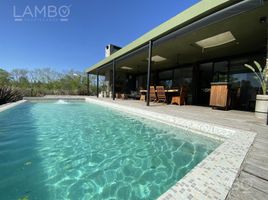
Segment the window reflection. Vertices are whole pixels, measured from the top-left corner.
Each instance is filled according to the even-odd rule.
[[[254,110],[256,95],[257,92],[259,87],[259,84],[254,75],[254,73],[249,70],[245,67],[244,66],[245,63],[249,63],[247,59],[242,59],[238,60],[235,60],[231,61],[230,66],[230,70],[229,79],[231,84],[232,106],[232,107],[236,109],[247,110]]]
[[[169,89],[172,88],[173,78],[173,70],[167,70],[169,71],[165,71],[159,72],[158,78],[159,76],[159,85],[160,85],[164,86],[165,89]]]
[[[192,75],[193,67],[191,66],[186,66],[188,67],[178,68],[174,70],[174,75],[173,88],[180,88],[182,86],[186,86],[187,90],[187,102],[188,104],[192,104],[192,81],[193,73]]]
[[[230,86],[231,108],[234,109],[254,111],[256,96],[260,89],[260,85],[253,72],[244,66],[245,63],[252,64],[255,59],[263,66],[265,65],[265,59],[260,55],[256,55],[254,56],[231,59],[230,61],[225,60],[213,62],[214,61],[199,64],[196,68],[198,71],[193,74],[193,66],[187,66],[179,67],[169,70],[152,72],[151,77],[151,85],[161,85],[165,87],[165,89],[178,89],[182,86],[186,86],[188,89],[188,96],[187,103],[191,104],[193,91],[194,91],[195,99],[196,104],[208,106],[209,104],[211,82],[229,82]],[[147,74],[137,76],[136,88],[141,89],[146,89]],[[195,88],[193,88],[193,75],[195,78]]]
[[[174,82],[173,87],[187,86],[191,87],[192,81],[192,67],[187,67],[183,68],[175,69],[174,74]]]
[[[227,82],[228,80],[228,62],[226,61],[222,61],[224,62],[218,62],[214,63],[214,69],[213,78],[213,82]]]

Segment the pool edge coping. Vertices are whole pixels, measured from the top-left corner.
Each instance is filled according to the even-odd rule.
[[[85,102],[93,103],[115,109],[127,113],[132,114],[153,120],[156,120],[174,126],[174,124],[185,129],[194,130],[194,133],[198,134],[206,132],[210,134],[224,139],[223,143],[217,148],[213,152],[197,165],[173,186],[164,193],[157,199],[161,200],[194,199],[213,200],[224,200],[228,195],[232,187],[235,180],[241,171],[241,167],[254,141],[256,134],[255,132],[242,130],[236,128],[232,128],[221,125],[194,120],[184,119],[183,118],[155,112],[143,110],[139,108],[132,108],[125,105],[121,105],[111,102],[107,102],[91,98],[86,96]]]
[[[19,101],[8,103],[1,105],[0,106],[0,113],[7,110],[12,108],[16,106],[26,102],[26,100],[19,100]]]

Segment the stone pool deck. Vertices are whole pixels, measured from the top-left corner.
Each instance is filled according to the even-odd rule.
[[[236,179],[229,194],[226,199],[229,200],[259,200],[268,199],[268,127],[265,123],[265,120],[259,119],[255,117],[254,113],[231,110],[229,111],[214,110],[208,107],[190,106],[181,106],[152,103],[150,107],[147,107],[144,102],[132,100],[113,100],[105,98],[99,98],[98,101],[111,102],[115,104],[132,107],[163,114],[180,117],[191,120],[195,120],[207,123],[211,123],[216,125],[248,131],[256,132],[257,135],[251,148],[242,166],[242,169],[239,175]],[[98,98],[90,97],[90,99],[96,99]]]

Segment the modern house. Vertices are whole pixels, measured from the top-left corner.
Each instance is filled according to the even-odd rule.
[[[140,91],[142,89],[146,90],[148,97],[149,95],[150,85],[163,85],[166,89],[177,88],[183,85],[188,87],[187,104],[207,106],[209,105],[211,82],[224,82],[228,83],[231,97],[231,105],[233,109],[246,110],[250,110],[254,109],[255,99],[260,87],[252,72],[243,65],[247,63],[251,65],[255,59],[264,66],[268,60],[268,50],[267,46],[268,30],[267,18],[268,10],[268,1],[262,0],[203,0],[157,27],[126,46],[113,53],[98,63],[90,67],[85,71],[89,74],[96,74],[99,81],[99,76],[104,76],[107,86],[107,93],[111,92],[111,97],[115,99],[116,93],[129,94]],[[146,102],[149,106],[149,97]],[[100,89],[96,94],[99,95]]]

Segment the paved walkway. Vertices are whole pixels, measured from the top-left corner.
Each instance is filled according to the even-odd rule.
[[[189,119],[197,120],[239,129],[248,130],[256,132],[257,134],[251,150],[245,160],[240,174],[237,178],[229,195],[226,200],[264,200],[268,199],[268,126],[265,125],[265,120],[259,119],[255,117],[254,113],[249,112],[235,111],[234,110],[228,111],[214,110],[208,107],[190,106],[182,106],[170,105],[151,103],[150,107],[145,106],[145,102],[130,100],[115,100],[114,103],[148,110],[171,115],[183,117]],[[112,99],[100,98],[98,100],[108,101],[112,102]]]

